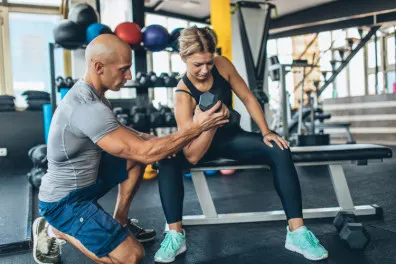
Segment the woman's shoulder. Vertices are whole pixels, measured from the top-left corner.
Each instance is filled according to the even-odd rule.
[[[221,76],[227,80],[229,80],[229,77],[232,72],[233,65],[232,64],[226,57],[219,55],[214,58],[214,62],[217,70]]]

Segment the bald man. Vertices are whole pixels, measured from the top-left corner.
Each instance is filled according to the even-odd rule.
[[[54,114],[49,133],[47,149],[48,170],[42,179],[39,195],[39,211],[42,216],[33,222],[33,257],[37,263],[59,263],[61,259],[60,254],[60,245],[66,241],[72,244],[96,263],[138,263],[144,257],[144,251],[139,241],[151,240],[155,238],[155,230],[144,230],[138,227],[128,217],[128,212],[132,199],[138,188],[146,165],[162,159],[171,157],[201,133],[213,127],[220,126],[228,122],[225,111],[216,112],[212,111],[202,112],[197,108],[194,122],[188,129],[184,129],[165,137],[157,138],[126,127],[119,123],[112,112],[109,101],[104,97],[107,90],[118,91],[131,77],[131,48],[114,35],[101,35],[90,43],[86,49],[86,71],[83,79],[77,82],[59,104]],[[104,211],[96,201],[110,190],[119,185],[117,200],[113,217]]]

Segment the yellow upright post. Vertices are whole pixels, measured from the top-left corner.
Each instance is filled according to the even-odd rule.
[[[222,49],[221,50],[222,55],[229,59],[231,62],[232,58],[232,29],[231,13],[230,0],[210,0],[210,18],[212,27],[216,34],[218,39],[218,43],[217,47]]]

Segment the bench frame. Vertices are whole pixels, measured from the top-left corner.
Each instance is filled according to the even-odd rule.
[[[207,167],[201,167],[191,168],[191,172],[193,183],[204,215],[191,215],[183,216],[183,225],[194,225],[217,224],[238,223],[272,221],[286,220],[286,216],[283,210],[262,212],[236,213],[218,214],[208,187],[204,170],[242,169],[252,169],[269,168],[269,165],[245,165],[241,166],[229,166]],[[339,211],[353,212],[357,216],[377,215],[380,211],[378,205],[365,205],[355,206],[352,199],[345,175],[341,164],[350,163],[355,163],[358,165],[367,165],[368,160],[350,161],[334,161],[303,163],[295,163],[296,166],[308,166],[327,165],[339,207],[335,207],[306,209],[302,210],[304,219],[322,218],[335,217]]]

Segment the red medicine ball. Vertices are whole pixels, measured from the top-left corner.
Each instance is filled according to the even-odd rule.
[[[130,22],[125,22],[120,24],[119,24],[114,31],[115,35],[132,46],[139,46],[142,41],[142,37],[141,28],[136,23]]]

